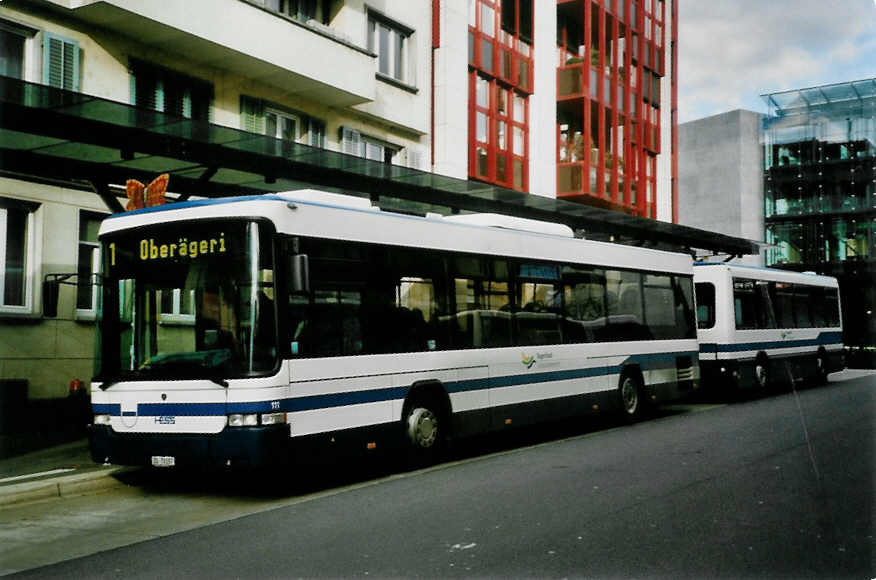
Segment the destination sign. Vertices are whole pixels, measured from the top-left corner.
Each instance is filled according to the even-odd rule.
[[[134,254],[142,262],[159,262],[163,260],[194,260],[201,257],[214,256],[228,253],[225,232],[220,232],[212,237],[190,237],[183,236],[173,240],[156,239],[153,237],[136,239]],[[109,244],[111,266],[116,264],[116,242]]]

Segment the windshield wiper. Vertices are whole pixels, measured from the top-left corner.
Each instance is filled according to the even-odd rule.
[[[105,390],[119,382],[118,380],[108,380],[103,382],[99,385],[100,390]]]
[[[225,388],[229,388],[229,383],[225,380],[221,378],[217,377],[208,377],[208,381],[209,380],[214,383]]]

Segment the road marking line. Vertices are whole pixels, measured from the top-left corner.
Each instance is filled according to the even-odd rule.
[[[9,482],[35,478],[46,476],[53,475],[75,471],[75,468],[61,468],[38,473],[16,476],[0,479],[0,484]]]

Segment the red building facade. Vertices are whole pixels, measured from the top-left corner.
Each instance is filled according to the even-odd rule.
[[[529,97],[533,92],[533,0],[469,0],[468,60],[469,64],[469,174],[471,178],[522,191],[529,190]]]
[[[558,0],[557,28],[558,57],[557,68],[557,198],[599,205],[650,218],[657,218],[658,154],[675,155],[676,95],[676,74],[667,74],[667,57],[670,72],[675,70],[676,14],[673,3],[662,0]],[[675,158],[669,163],[671,191],[662,192],[672,196],[673,222],[676,214]],[[661,138],[663,116],[660,111],[669,106],[671,125],[668,139]],[[671,87],[662,86],[667,79]]]

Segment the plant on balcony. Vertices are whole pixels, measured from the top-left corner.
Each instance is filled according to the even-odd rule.
[[[600,51],[599,50],[595,48],[591,48],[590,54],[591,64],[591,65],[596,66],[598,66],[599,62]]]

